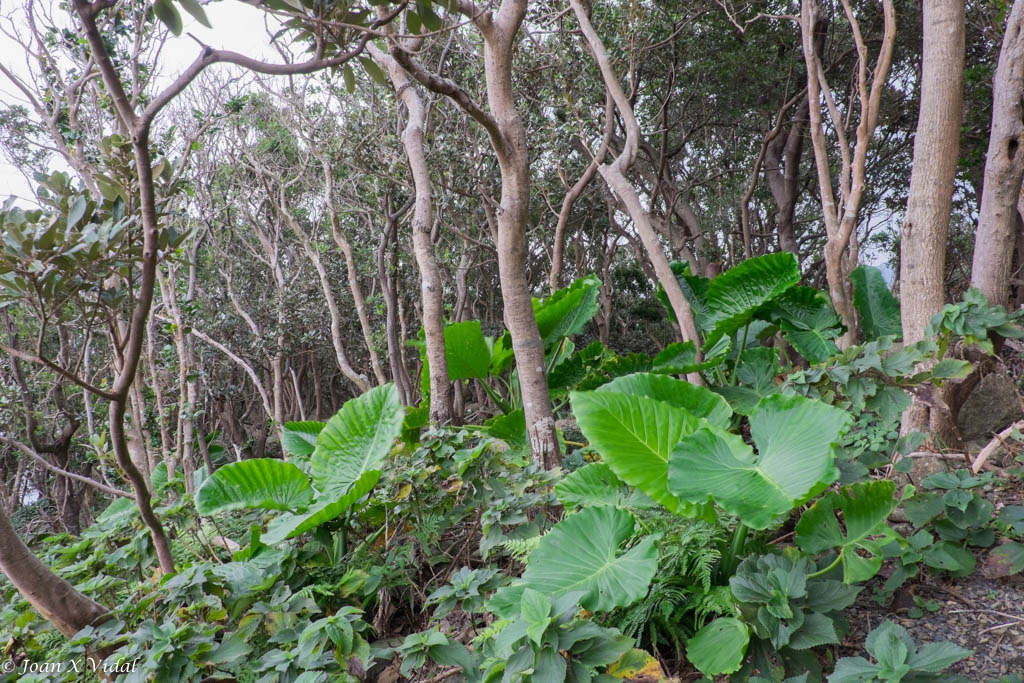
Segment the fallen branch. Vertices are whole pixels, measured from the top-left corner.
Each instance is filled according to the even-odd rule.
[[[1014,423],[997,434],[994,437],[986,446],[981,449],[972,466],[972,470],[974,474],[978,473],[987,461],[1000,447],[1005,445],[1005,440],[1009,438],[1015,431],[1024,429],[1024,419]]]

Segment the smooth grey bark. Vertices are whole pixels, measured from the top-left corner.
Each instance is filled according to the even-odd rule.
[[[901,265],[900,272],[901,312],[904,342],[911,343],[922,339],[929,320],[945,303],[944,276],[946,246],[959,146],[959,135],[962,113],[965,18],[963,0],[934,0],[923,4],[923,50],[920,112],[914,146],[913,163],[908,199],[901,240]]]
[[[424,136],[427,123],[427,110],[411,76],[390,54],[368,44],[368,49],[375,60],[386,69],[396,92],[396,96],[406,107],[406,124],[402,134],[402,139],[414,185],[414,198],[412,222],[412,239],[414,255],[420,275],[420,289],[426,358],[429,366],[430,406],[430,421],[436,425],[445,425],[452,422],[454,409],[452,385],[449,379],[444,332],[445,322],[441,276],[434,253],[431,231],[433,220],[433,186],[430,176],[424,144]],[[409,47],[417,50],[422,41],[415,41]]]
[[[1024,105],[1021,98],[1024,87],[1024,0],[1015,0],[1009,15],[993,84],[993,114],[985,166],[980,212],[973,257],[971,285],[981,290],[992,304],[1008,304],[1014,247],[1020,220],[1017,207],[1024,175]]]
[[[518,34],[528,6],[527,0],[503,0],[496,11],[477,6],[470,0],[458,0],[458,10],[475,25],[482,37],[484,70],[488,109],[484,109],[453,81],[429,72],[397,43],[391,42],[391,53],[403,68],[426,87],[450,98],[486,130],[499,165],[501,188],[496,215],[496,241],[500,287],[504,304],[505,324],[511,335],[531,452],[534,461],[549,469],[559,464],[561,459],[545,367],[545,350],[533,312],[531,292],[525,269],[527,253],[527,228],[530,217],[530,197],[531,185],[528,135],[516,105],[517,97],[513,87],[512,66]]]

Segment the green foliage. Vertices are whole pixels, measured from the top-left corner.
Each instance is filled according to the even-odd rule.
[[[477,644],[484,657],[483,668],[485,680],[494,680],[500,675],[503,681],[539,681],[557,683],[567,680],[594,681],[599,670],[615,662],[633,647],[632,641],[613,628],[602,627],[590,620],[578,618],[580,593],[569,593],[554,599],[531,589],[525,589],[508,617],[477,638]]]
[[[865,582],[876,575],[881,567],[884,545],[902,538],[887,526],[887,519],[899,501],[895,498],[895,484],[891,481],[881,480],[859,483],[829,493],[820,499],[803,514],[796,528],[798,545],[804,551],[812,555],[834,550],[838,552],[837,562],[841,562],[843,569],[843,580],[847,583]]]
[[[218,470],[197,490],[195,502],[197,512],[205,516],[229,510],[244,508],[257,508],[294,511],[304,509],[313,499],[314,493],[305,473],[295,465],[289,462],[269,459],[254,459],[227,464]]]
[[[839,476],[834,464],[834,447],[851,420],[845,412],[819,402],[798,397],[771,396],[761,401],[749,416],[751,436],[758,449],[757,454],[739,437],[709,424],[682,438],[674,447],[668,465],[668,490],[682,500],[696,504],[711,498],[752,528],[765,528],[781,516],[820,492]]]
[[[758,638],[769,641],[776,650],[786,648],[801,650],[839,642],[836,624],[838,613],[852,605],[861,589],[846,585],[839,581],[819,577],[810,559],[794,553],[782,555],[750,556],[741,563],[735,576],[730,579],[730,586],[744,616]]]
[[[866,650],[875,659],[874,663],[860,657],[849,657],[838,660],[834,671],[828,678],[828,683],[853,683],[879,681],[940,681],[947,680],[941,673],[950,666],[974,653],[949,642],[931,643],[918,648],[904,628],[891,621],[887,620],[869,634],[866,641]]]
[[[567,517],[546,534],[529,556],[521,581],[497,593],[489,605],[490,609],[500,616],[507,618],[517,599],[527,591],[538,591],[555,598],[569,594],[576,595],[575,601],[590,611],[604,612],[631,604],[645,595],[657,568],[656,537],[648,536],[622,554],[617,553],[620,545],[634,534],[635,519],[629,512],[611,507],[592,507]]]
[[[203,515],[225,510],[241,508],[261,508],[296,511],[274,519],[263,541],[272,545],[310,530],[337,517],[370,491],[381,475],[380,466],[401,430],[403,413],[394,385],[383,385],[349,401],[320,430],[317,423],[291,423],[289,444],[300,453],[308,450],[308,435],[317,430],[316,444],[309,461],[315,495],[301,469],[292,463],[263,459],[250,460],[223,467],[212,474],[196,492],[196,508]]]
[[[705,675],[710,676],[734,673],[741,668],[750,638],[750,629],[744,622],[732,617],[720,617],[703,628],[688,641],[686,650],[689,661]]]
[[[877,267],[860,265],[849,274],[854,287],[854,304],[856,308],[865,340],[870,341],[886,336],[902,337],[901,313],[899,303],[888,288],[880,271]]]

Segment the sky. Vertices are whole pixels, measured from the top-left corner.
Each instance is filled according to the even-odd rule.
[[[162,52],[160,69],[163,76],[169,81],[182,69],[194,60],[200,48],[194,40],[188,37],[189,33],[211,47],[236,51],[250,56],[273,59],[275,54],[269,43],[264,21],[266,14],[261,10],[238,0],[222,0],[205,5],[205,10],[213,29],[207,28],[193,19],[187,12],[181,11],[184,29],[180,37],[170,36]],[[11,194],[34,204],[32,191],[21,174],[4,160],[0,158],[0,203]],[[25,54],[21,46],[5,35],[0,35],[0,62],[12,69],[24,68]],[[20,94],[1,73],[0,75],[0,101],[4,104],[24,101]],[[0,1],[0,16],[15,20],[23,14],[24,0]],[[40,3],[53,2],[57,0],[35,0]],[[222,66],[214,66],[213,68],[229,68]]]

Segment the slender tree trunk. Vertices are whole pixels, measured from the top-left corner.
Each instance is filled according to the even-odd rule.
[[[963,69],[965,50],[965,16],[963,0],[934,0],[923,4],[923,50],[920,112],[914,146],[913,167],[901,241],[900,270],[901,314],[904,342],[910,343],[922,340],[929,320],[945,303],[944,282],[946,243],[952,205],[962,114]],[[904,414],[901,427],[903,433],[927,429],[933,440],[938,433],[946,440],[960,440],[941,391],[931,391],[929,404],[917,397]],[[957,443],[933,444],[954,447]]]
[[[972,285],[982,291],[992,304],[1007,305],[1009,298],[1013,253],[1019,219],[1017,209],[1024,172],[1024,104],[1020,99],[1024,88],[1024,0],[1016,0],[1010,12],[993,84],[993,114],[986,162],[979,220],[976,236],[972,267]]]
[[[586,10],[578,0],[570,0],[570,4],[582,29],[594,57],[600,68],[606,88],[624,120],[627,134],[627,139],[621,154],[612,163],[600,166],[599,171],[608,185],[623,202],[635,226],[657,276],[669,300],[684,341],[691,341],[695,345],[697,361],[701,360],[701,342],[690,306],[684,295],[661,245],[647,211],[643,206],[635,189],[626,178],[625,173],[634,161],[639,144],[640,131],[632,108],[613,70],[603,44],[592,25]],[[704,385],[704,379],[698,371],[688,374],[688,381],[698,385]]]
[[[501,179],[501,190],[496,219],[496,241],[500,287],[504,303],[505,324],[511,335],[531,452],[534,461],[548,468],[558,465],[561,459],[545,369],[545,349],[533,313],[531,292],[526,273],[527,251],[527,233],[531,184],[527,132],[517,109],[512,77],[512,65],[518,33],[527,10],[528,0],[503,0],[497,12],[478,7],[470,0],[459,2],[459,10],[475,24],[483,39],[483,54],[488,110],[484,110],[455,83],[430,73],[413,61],[410,54],[396,43],[392,43],[391,53],[403,68],[426,86],[449,97],[486,129],[497,158]]]
[[[395,382],[403,406],[408,406],[413,404],[414,389],[405,362],[403,349],[404,337],[400,320],[400,308],[395,273],[398,266],[398,251],[397,234],[398,222],[402,214],[411,207],[411,202],[392,212],[390,199],[385,203],[386,219],[377,250],[377,260],[378,274],[385,306],[385,331],[393,381]]]
[[[944,277],[946,245],[958,155],[962,107],[965,17],[963,0],[931,0],[924,3],[921,103],[913,156],[913,167],[901,240],[900,292],[904,341],[909,343],[921,340],[929,319],[945,305]],[[1012,241],[1003,246],[1008,258],[1012,256]],[[1009,210],[1015,211],[1016,196]],[[1020,178],[1018,174],[1016,187],[1019,193]],[[1004,287],[1009,272],[1003,275]]]
[[[858,52],[855,101],[859,114],[852,154],[846,128],[849,118],[841,115],[834,100],[821,59],[827,22],[816,0],[802,0],[800,22],[807,75],[809,110],[809,128],[815,157],[822,208],[827,237],[824,252],[824,260],[829,293],[835,309],[848,329],[836,342],[841,349],[855,342],[857,335],[857,321],[848,274],[856,263],[858,214],[865,185],[867,150],[877,125],[882,94],[891,64],[895,40],[895,9],[892,0],[883,0],[884,32],[875,66],[869,79],[867,43],[861,33],[859,23],[848,0],[842,2]],[[833,180],[825,133],[822,106],[828,111],[836,133],[841,160],[839,179],[840,197],[836,199],[832,184]]]
[[[441,276],[434,253],[430,231],[433,220],[433,190],[424,147],[424,134],[427,121],[427,111],[411,77],[396,59],[368,44],[372,57],[386,68],[400,99],[407,109],[407,120],[402,139],[413,179],[415,195],[412,223],[413,251],[420,274],[420,288],[426,356],[429,367],[430,399],[430,420],[435,425],[448,425],[453,419],[453,401],[452,384],[449,380],[444,333],[445,323]],[[416,49],[420,40],[411,48]]]

